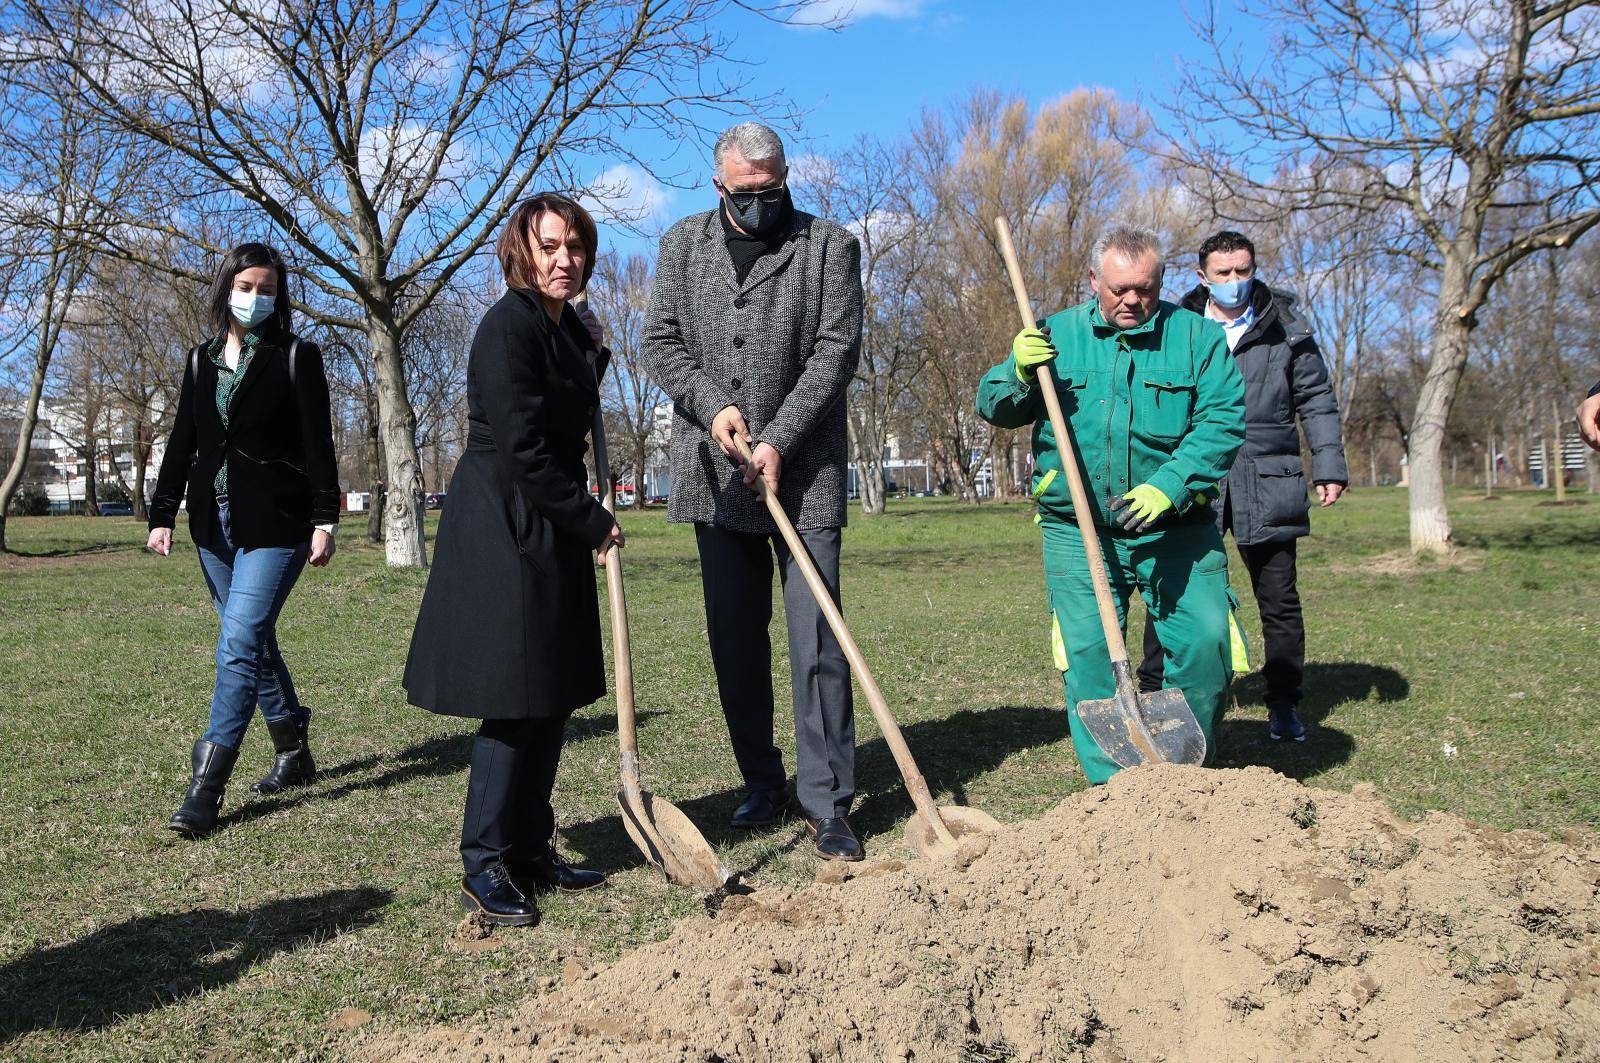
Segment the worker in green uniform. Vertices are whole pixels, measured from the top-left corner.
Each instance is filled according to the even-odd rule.
[[[1095,522],[1121,621],[1134,588],[1142,592],[1166,652],[1165,686],[1181,688],[1206,737],[1209,756],[1214,749],[1213,731],[1224,705],[1233,657],[1230,592],[1222,541],[1206,497],[1225,477],[1245,437],[1244,384],[1219,325],[1159,298],[1163,272],[1158,237],[1143,226],[1116,225],[1094,245],[1088,278],[1094,297],[1017,334],[1010,357],[987,372],[978,390],[977,411],[989,423],[1006,429],[1032,425],[1035,461],[1032,488],[1037,501],[1056,666],[1063,670],[1071,738],[1090,783],[1103,783],[1120,768],[1094,743],[1076,713],[1080,701],[1110,698],[1115,690],[1077,521],[1087,518]],[[1037,368],[1050,362],[1057,394],[1073,434],[1091,513],[1075,514],[1037,378]]]

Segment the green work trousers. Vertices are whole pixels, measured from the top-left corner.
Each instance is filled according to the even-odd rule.
[[[1221,535],[1212,521],[1183,521],[1139,535],[1099,532],[1119,621],[1125,628],[1127,607],[1135,586],[1142,592],[1165,651],[1164,686],[1181,688],[1206,738],[1208,761],[1215,749],[1214,728],[1223,711],[1230,677],[1231,654],[1229,625],[1231,596]],[[1100,621],[1077,524],[1047,520],[1041,523],[1047,588],[1054,629],[1060,632],[1057,667],[1066,665],[1064,679],[1070,734],[1082,768],[1091,784],[1102,784],[1120,769],[1093,740],[1078,717],[1077,703],[1112,697],[1115,689],[1105,636]]]

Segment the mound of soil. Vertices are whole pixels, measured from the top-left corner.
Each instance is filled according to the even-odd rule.
[[[1600,850],[1581,838],[1564,845],[1528,832],[1501,833],[1444,815],[1403,823],[1366,787],[1350,795],[1311,789],[1268,771],[1158,767],[1123,772],[1107,786],[1073,796],[1045,816],[989,837],[964,839],[960,856],[942,861],[879,861],[829,873],[799,894],[760,892],[730,899],[715,917],[681,924],[667,941],[639,949],[608,968],[572,972],[567,985],[525,1003],[511,1021],[367,1040],[360,1049],[376,1057],[437,1060],[1195,1060],[1238,1059],[1518,1060],[1600,1059]]]

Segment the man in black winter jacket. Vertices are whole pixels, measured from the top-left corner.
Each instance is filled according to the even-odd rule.
[[[1181,305],[1220,323],[1246,383],[1246,440],[1214,504],[1223,531],[1231,531],[1249,572],[1260,611],[1265,642],[1264,676],[1271,738],[1304,742],[1305,732],[1297,713],[1304,670],[1305,630],[1297,586],[1296,540],[1310,533],[1308,492],[1296,419],[1304,430],[1311,454],[1311,480],[1321,507],[1333,506],[1349,483],[1337,404],[1320,351],[1291,294],[1269,288],[1257,279],[1254,245],[1240,232],[1220,231],[1199,247],[1199,284],[1184,297]],[[1141,686],[1147,691],[1161,688],[1165,653],[1147,619]]]

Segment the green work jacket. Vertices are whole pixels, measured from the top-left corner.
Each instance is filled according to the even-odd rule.
[[[1071,425],[1095,525],[1108,528],[1111,500],[1146,482],[1167,495],[1180,515],[1225,477],[1245,437],[1244,383],[1218,324],[1163,300],[1149,322],[1123,331],[1106,324],[1094,298],[1042,320],[1059,355],[1050,365],[1063,413]],[[1035,462],[1032,485],[1041,520],[1075,521],[1073,506],[1039,384],[1019,381],[1011,356],[985,374],[977,394],[977,413],[990,423],[1006,429],[1032,425]]]

